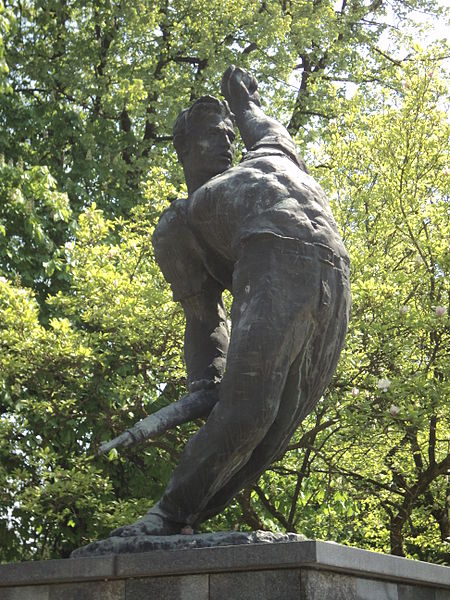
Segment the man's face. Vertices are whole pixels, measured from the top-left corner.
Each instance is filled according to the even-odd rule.
[[[185,167],[202,175],[208,179],[223,172],[231,166],[233,157],[234,149],[233,143],[235,138],[234,128],[231,120],[223,117],[215,111],[198,111],[190,125],[190,129],[186,145],[186,151],[183,163]]]

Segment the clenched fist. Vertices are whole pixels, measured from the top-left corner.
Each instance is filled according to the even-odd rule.
[[[222,79],[221,90],[222,94],[228,102],[233,112],[244,106],[250,101],[260,107],[260,98],[257,90],[258,86],[258,82],[254,76],[242,68],[231,65],[225,72]]]

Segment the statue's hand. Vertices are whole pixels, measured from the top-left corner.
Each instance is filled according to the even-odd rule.
[[[257,90],[258,84],[256,78],[251,74],[242,68],[231,65],[225,72],[222,79],[221,90],[223,95],[228,102],[233,112],[236,112],[241,107],[246,105],[250,101],[259,106],[260,106],[260,98]]]

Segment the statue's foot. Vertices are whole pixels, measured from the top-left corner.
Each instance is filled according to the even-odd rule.
[[[152,535],[159,536],[180,534],[185,525],[181,523],[177,523],[170,520],[164,516],[155,507],[149,510],[146,515],[133,524],[120,527],[111,532],[109,537],[132,537],[142,535]]]

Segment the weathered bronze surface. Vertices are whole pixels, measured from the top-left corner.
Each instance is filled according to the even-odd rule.
[[[179,115],[174,127],[174,143],[185,174],[189,198],[175,200],[162,215],[153,238],[156,260],[186,315],[185,356],[190,394],[161,414],[153,415],[103,448],[132,444],[196,416],[208,416],[205,424],[187,444],[161,500],[137,523],[113,531],[114,552],[130,551],[130,538],[138,536],[178,534],[185,527],[192,528],[221,511],[242,488],[254,480],[283,453],[294,431],[319,400],[333,375],[345,338],[350,308],[349,260],[323,190],[308,173],[289,134],[281,124],[265,115],[260,106],[256,78],[234,65],[226,71],[221,84],[226,103],[207,95]],[[237,166],[232,166],[235,121],[248,151]],[[230,334],[221,295],[226,288],[233,294]],[[101,552],[102,541],[84,549],[83,554]]]

